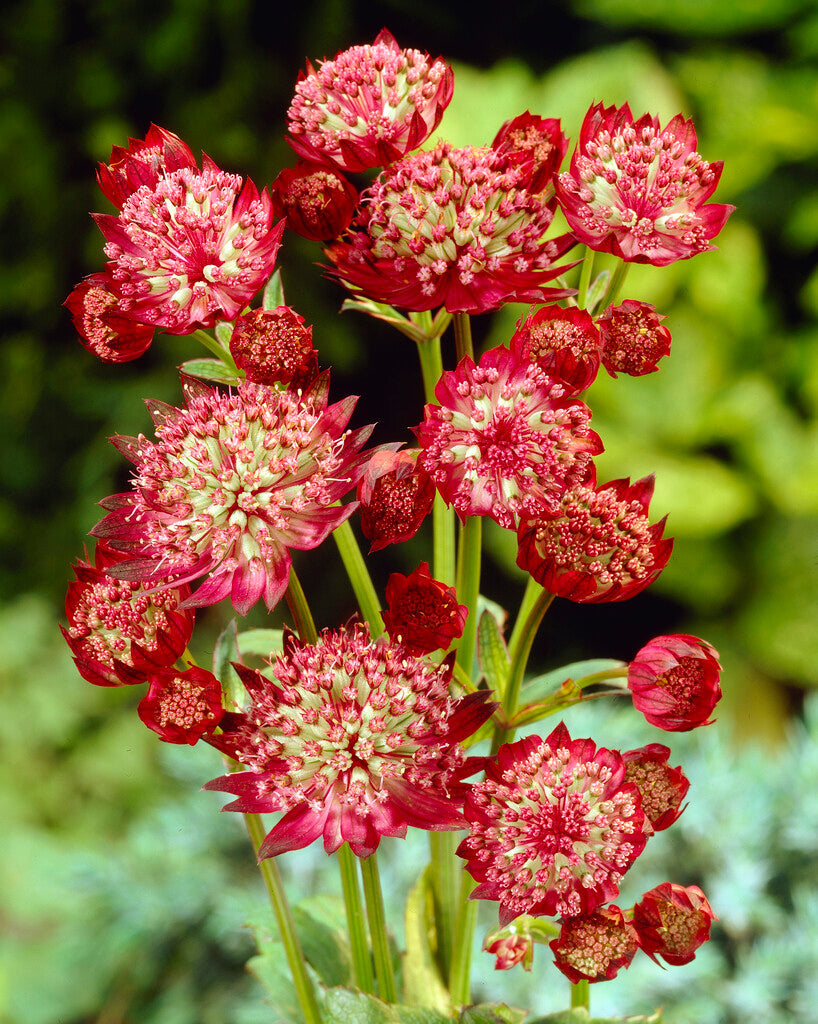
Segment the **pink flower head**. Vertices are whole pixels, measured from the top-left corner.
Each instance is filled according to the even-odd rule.
[[[156,439],[115,437],[115,446],[134,463],[133,490],[101,502],[110,512],[94,529],[95,535],[111,539],[129,558],[117,566],[117,576],[155,584],[167,579],[184,582],[208,576],[185,606],[210,605],[230,596],[237,612],[244,616],[261,597],[271,610],[287,588],[291,558],[288,548],[314,549],[355,510],[356,503],[339,508],[334,504],[356,484],[366,457],[358,454],[372,427],[344,432],[357,400],[353,397],[327,407],[326,374],[303,396],[246,382],[227,394],[188,378],[183,383],[188,408],[179,409],[156,402],[147,403],[156,425]]]
[[[168,173],[185,167],[196,169],[196,160],[188,146],[176,135],[152,123],[144,140],[129,138],[127,147],[113,146],[108,164],[100,162],[98,166],[97,179],[100,189],[115,206],[121,209],[125,201],[141,186],[146,185],[153,189],[161,178]]]
[[[398,573],[391,574],[386,587],[386,599],[388,607],[383,613],[384,622],[391,638],[401,640],[412,654],[421,655],[440,649],[447,650],[454,640],[462,636],[468,613],[467,607],[458,603],[455,589],[431,578],[428,563],[424,562],[408,576]]]
[[[194,745],[204,734],[212,733],[223,717],[222,690],[219,681],[209,672],[196,666],[181,673],[168,669],[152,674],[149,679],[149,690],[138,706],[138,714],[146,726],[158,734],[165,742]]]
[[[191,592],[185,584],[151,592],[139,582],[115,578],[107,571],[127,557],[99,543],[96,548],[93,564],[81,559],[74,565],[75,580],[69,584],[65,605],[68,628],[61,628],[81,676],[95,685],[112,686],[141,683],[152,673],[174,663],[183,653],[193,632],[194,613],[180,607]]]
[[[383,29],[372,44],[354,46],[319,64],[316,70],[308,61],[306,74],[300,73],[288,115],[289,144],[301,157],[320,162],[331,161],[343,170],[355,172],[389,164],[422,144],[437,127],[453,95],[453,71],[439,58],[431,62],[429,55],[413,49],[401,50],[391,33]]]
[[[229,792],[239,797],[224,809],[254,813],[285,812],[259,849],[261,859],[306,846],[322,835],[328,854],[348,842],[356,856],[367,857],[375,851],[382,836],[404,837],[408,825],[430,830],[451,830],[465,826],[461,810],[467,787],[461,780],[483,766],[484,758],[466,758],[460,743],[490,717],[494,707],[486,690],[455,701],[449,695],[452,661],[436,666],[408,654],[404,645],[371,638],[365,625],[323,633],[315,645],[306,645],[288,633],[283,650],[272,667],[273,679],[236,665],[253,702],[245,717],[232,722],[212,742],[249,769],[211,781],[204,788]]]
[[[706,202],[717,186],[723,166],[722,162],[708,163],[696,152],[697,139],[693,122],[677,115],[661,130],[658,118],[645,114],[635,123],[627,102],[621,108],[593,105],[584,118],[579,141],[568,170],[557,178],[557,195],[565,215],[578,240],[596,251],[610,252],[626,261],[663,266],[714,248],[709,242],[721,230],[734,207]]]
[[[488,937],[483,948],[489,953],[496,957],[495,970],[509,970],[520,963],[527,972],[531,970],[533,958],[533,941],[530,933],[517,931],[513,923],[493,935]]]
[[[104,361],[115,363],[130,361],[142,355],[151,344],[155,328],[134,321],[122,313],[110,276],[106,273],[95,273],[87,277],[75,287],[64,303],[69,310],[83,346]]]
[[[599,438],[588,426],[592,414],[584,403],[568,395],[566,387],[546,374],[537,364],[522,361],[505,348],[500,346],[484,354],[478,365],[465,356],[454,371],[443,372],[434,392],[441,405],[426,404],[424,421],[415,431],[422,450],[417,463],[430,474],[446,502],[453,505],[459,516],[488,515],[504,527],[516,528],[518,517],[533,517],[545,506],[556,508],[563,490],[584,478],[593,456],[603,450]]]
[[[478,882],[472,898],[500,900],[500,924],[508,923],[520,914],[574,916],[588,913],[617,896],[622,877],[645,846],[644,816],[638,790],[625,779],[625,763],[617,751],[599,748],[589,739],[572,740],[563,722],[544,740],[534,735],[501,747],[496,760],[488,766],[485,780],[472,786],[464,810],[472,831],[456,852],[467,861],[467,869]]]
[[[649,505],[654,485],[653,476],[632,483],[627,479],[615,480],[597,487],[593,466],[584,481],[565,490],[558,508],[545,508],[536,517],[524,518],[519,527],[517,564],[528,572],[550,593],[579,602],[590,603],[625,600],[641,592],[658,576],[670,557],[673,541],[662,537],[665,519],[655,524],[649,522]]]
[[[443,306],[448,310],[476,313],[493,310],[510,301],[533,302],[569,294],[565,289],[550,289],[543,286],[568,268],[551,265],[575,242],[570,234],[546,241],[543,237],[554,217],[546,195],[528,190],[525,170],[514,166],[508,154],[474,147],[455,149],[443,142],[432,151],[416,153],[385,169],[362,197],[361,207],[348,234],[325,250],[333,265],[331,273],[353,291],[358,290],[372,299],[415,312]]]
[[[519,323],[510,343],[510,349],[520,360],[537,362],[545,372],[569,385],[577,393],[586,389],[594,380],[599,369],[602,346],[599,333],[587,311],[575,307],[563,308],[556,305],[549,305],[529,314],[527,318]]]
[[[330,240],[341,234],[350,223],[358,201],[358,191],[340,171],[324,164],[299,160],[295,168],[285,168],[273,182],[270,189],[275,218],[286,218],[287,227],[306,238],[317,241]]]
[[[638,948],[636,932],[619,907],[612,905],[598,909],[587,915],[562,920],[559,937],[548,944],[556,956],[554,962],[558,969],[574,983],[584,980],[597,982],[614,978],[620,968],[629,966]]]
[[[357,496],[361,506],[361,528],[364,535],[371,542],[370,553],[381,549],[390,544],[404,542],[413,536],[432,509],[435,490],[431,478],[417,465],[417,451],[399,451],[381,450],[371,457],[358,487]]]
[[[661,323],[667,315],[657,313],[654,306],[648,303],[626,299],[618,306],[609,308],[597,321],[603,348],[602,361],[609,374],[616,379],[619,372],[634,376],[641,376],[658,370],[658,359],[670,354],[671,334]]]
[[[527,189],[533,193],[539,193],[547,189],[553,195],[553,182],[568,148],[568,139],[562,132],[559,119],[543,118],[528,111],[504,123],[492,143],[492,149],[507,156],[510,164],[524,170],[527,176]]]
[[[636,930],[640,947],[654,960],[659,956],[667,963],[673,965],[682,965],[694,960],[696,949],[709,939],[712,922],[717,919],[709,903],[701,889],[695,885],[686,887],[674,883],[666,882],[647,892],[633,908],[633,924]]]
[[[643,810],[653,831],[660,831],[669,827],[679,816],[684,809],[682,805],[690,784],[680,767],[673,768],[669,765],[670,749],[664,745],[653,743],[640,748],[624,752],[623,757],[626,767],[626,779],[634,784],[640,792]]]
[[[271,310],[255,309],[237,318],[229,343],[230,351],[238,367],[244,371],[248,381],[271,386],[277,383],[288,385],[294,390],[307,388],[318,375],[318,358],[312,340],[312,326],[304,326],[304,318],[287,306],[280,306]]]
[[[631,691],[634,705],[652,725],[667,731],[687,731],[696,727],[711,724],[710,716],[721,697],[720,674],[721,668],[716,650],[709,643],[693,636],[682,634],[656,637],[639,651],[628,667],[628,686]]]
[[[159,327],[172,334],[188,334],[200,327],[212,327],[218,319],[232,321],[272,274],[284,224],[272,225],[272,204],[265,189],[260,195],[251,180],[243,184],[240,176],[223,172],[205,155],[202,171],[188,165],[164,175],[154,185],[144,184],[125,200],[118,216],[96,214],[95,219],[107,241],[105,248],[122,311],[134,320]]]

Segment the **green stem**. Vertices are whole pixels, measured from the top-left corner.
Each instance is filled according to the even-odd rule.
[[[372,964],[366,932],[366,925],[358,880],[357,859],[346,842],[337,850],[352,954],[354,983],[363,993],[374,994],[375,990]]]
[[[426,402],[430,404],[438,404],[435,394],[435,387],[443,371],[441,347],[441,340],[439,336],[430,340],[419,342],[417,346],[420,363]]]
[[[384,632],[384,625],[381,613],[381,604],[351,525],[347,520],[332,532],[363,617],[369,625],[372,637],[376,638]]]
[[[588,291],[592,273],[595,254],[594,250],[587,247],[581,269],[578,291],[576,299],[577,305],[580,309],[586,308]]]
[[[259,866],[272,906],[281,936],[299,1002],[306,1024],[321,1024],[321,1016],[312,983],[306,969],[306,962],[300,946],[280,875],[274,858],[267,858],[260,862]],[[266,833],[264,826],[258,814],[244,814],[246,826],[257,855]]]
[[[380,998],[387,1003],[397,1003],[397,995],[391,955],[386,928],[385,915],[376,854],[372,853],[369,857],[360,860],[360,866],[372,945],[375,968]]]
[[[577,1008],[582,1007],[588,1010],[589,1008],[590,996],[589,981],[584,979],[576,983],[572,984],[571,997],[571,1008]]]
[[[456,898],[458,865],[455,854],[456,836],[451,832],[429,832],[429,840],[432,883],[437,940],[438,955],[442,978],[447,979],[451,967],[454,945],[457,911]]]
[[[453,323],[456,353],[458,364],[465,354],[474,359],[474,354],[470,321],[469,313],[457,312],[453,314]]]
[[[218,342],[219,341],[204,330],[200,329],[189,335],[200,343],[205,347],[220,360],[226,364],[231,370],[237,370],[236,364],[230,352]]]
[[[509,648],[510,654],[518,649],[521,637],[527,618],[542,592],[542,587],[533,576],[529,576],[521,603],[509,641]]]
[[[457,573],[457,590],[458,600],[467,606],[468,614],[463,634],[457,645],[457,661],[467,675],[471,675],[477,629],[477,607],[480,583],[481,564],[482,518],[478,516],[469,516],[461,526]]]
[[[461,875],[461,882],[459,898],[459,910],[456,922],[452,962],[450,974],[450,990],[452,1001],[455,1005],[468,1004],[470,1000],[470,977],[474,930],[476,925],[478,906],[477,901],[468,899],[475,883],[464,870]]]
[[[310,644],[315,644],[318,638],[315,624],[302,587],[293,567],[291,565],[288,586],[284,595],[300,639]]]
[[[603,310],[615,304],[628,273],[631,264],[623,261],[619,261],[614,271],[609,289],[599,307]]]

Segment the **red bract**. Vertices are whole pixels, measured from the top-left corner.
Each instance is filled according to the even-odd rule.
[[[524,171],[529,192],[539,193],[548,188],[550,196],[554,194],[553,181],[568,148],[568,139],[562,132],[559,119],[543,118],[526,112],[503,124],[492,144],[493,149],[508,158],[510,164]]]
[[[466,758],[460,743],[488,718],[496,705],[487,702],[486,690],[455,701],[449,695],[452,661],[436,666],[408,654],[403,645],[372,639],[364,625],[349,629],[324,632],[314,646],[301,643],[290,633],[272,669],[275,682],[240,665],[236,666],[253,701],[245,716],[231,716],[224,733],[210,741],[249,769],[211,781],[204,788],[229,792],[239,797],[224,809],[251,813],[286,812],[261,845],[260,858],[305,847],[322,835],[328,854],[348,842],[356,856],[367,857],[375,851],[382,836],[405,836],[407,825],[435,831],[463,828],[462,805],[467,787],[461,780],[484,766],[485,758]]]
[[[313,346],[311,326],[304,326],[304,318],[287,306],[279,306],[272,310],[254,309],[237,319],[229,343],[230,351],[237,366],[245,372],[248,381],[271,386],[278,383],[305,390],[318,375],[318,358]]]
[[[470,357],[463,357],[455,371],[444,372],[434,391],[440,405],[426,404],[424,421],[415,431],[422,450],[417,463],[430,474],[446,502],[453,505],[459,516],[487,515],[506,528],[516,528],[519,517],[531,517],[545,506],[556,507],[563,490],[583,479],[594,455],[603,450],[599,438],[589,427],[591,412],[585,404],[569,395],[565,386],[547,375],[537,364],[522,361],[502,346],[485,353],[477,366]]]
[[[586,113],[569,171],[558,175],[557,195],[567,220],[579,240],[596,251],[611,252],[624,260],[663,266],[714,248],[709,242],[722,229],[734,206],[705,203],[717,186],[723,166],[722,162],[708,163],[696,152],[697,139],[693,123],[678,114],[661,130],[658,118],[645,114],[635,123],[628,103],[619,108],[598,103]]]
[[[209,672],[196,666],[183,672],[167,670],[153,674],[149,677],[149,690],[138,706],[138,714],[146,726],[158,734],[162,740],[172,743],[193,745],[204,735],[213,731],[219,723],[224,713],[220,682]]]
[[[717,919],[709,903],[701,889],[695,885],[686,887],[674,883],[666,882],[647,892],[633,908],[633,924],[636,930],[640,947],[654,960],[659,956],[670,965],[683,965],[693,960],[697,949],[709,939],[712,922]]]
[[[93,564],[80,559],[74,567],[75,579],[69,584],[65,605],[68,628],[61,628],[81,676],[95,685],[112,686],[141,683],[156,670],[173,664],[183,653],[193,632],[194,613],[180,608],[191,592],[185,584],[149,593],[141,583],[114,578],[108,571],[127,557],[98,543]]]
[[[529,934],[518,934],[513,932],[514,924],[508,926],[509,934],[486,943],[483,949],[496,957],[495,970],[508,970],[521,963],[524,969],[530,971],[533,958],[533,940]]]
[[[716,650],[708,643],[696,637],[684,634],[656,637],[639,651],[628,667],[628,686],[632,693],[634,706],[643,713],[648,722],[667,731],[686,731],[699,726],[713,724],[709,717],[721,697],[720,674],[721,668]]]
[[[399,573],[390,574],[386,589],[386,599],[388,607],[383,613],[384,622],[391,637],[396,640],[401,639],[412,654],[419,655],[440,649],[448,649],[453,640],[462,636],[468,613],[467,607],[458,603],[455,589],[431,578],[428,563],[424,562],[407,577]]]
[[[324,373],[303,396],[244,382],[228,395],[188,378],[183,382],[188,408],[179,409],[156,402],[147,403],[156,425],[156,439],[115,437],[115,446],[134,463],[133,490],[101,502],[110,512],[94,529],[95,535],[109,538],[128,555],[117,567],[116,576],[157,584],[166,579],[186,582],[208,576],[185,606],[211,605],[228,596],[242,616],[262,597],[271,610],[287,588],[291,558],[289,548],[305,550],[316,547],[356,509],[355,503],[340,508],[334,504],[356,484],[367,456],[358,454],[372,427],[344,432],[357,400],[353,397],[327,407],[328,376]]]
[[[658,370],[658,359],[670,354],[671,334],[661,323],[667,316],[657,313],[654,306],[648,303],[628,299],[615,307],[610,307],[597,321],[603,348],[602,361],[609,374],[616,379],[619,372],[634,376],[644,375]]]
[[[620,968],[629,966],[638,948],[636,932],[619,907],[612,905],[597,910],[590,914],[561,921],[560,936],[548,944],[556,956],[554,962],[558,969],[575,984],[583,980],[597,982],[614,978]]]
[[[275,218],[286,218],[287,227],[306,238],[317,241],[330,240],[341,234],[350,223],[358,201],[358,191],[341,172],[326,165],[308,161],[298,161],[296,168],[285,168],[272,183],[270,190]]]
[[[127,198],[144,184],[153,189],[161,178],[168,173],[184,167],[196,169],[196,160],[188,146],[176,135],[162,128],[152,124],[144,140],[129,138],[127,147],[114,146],[108,163],[99,162],[97,178],[100,189],[115,206],[121,208]]]
[[[104,361],[115,363],[130,361],[142,355],[150,345],[154,334],[153,326],[139,324],[123,314],[113,287],[113,282],[108,273],[96,273],[87,277],[75,287],[64,303],[69,310],[83,346]]]
[[[623,753],[626,769],[626,778],[638,788],[642,801],[642,807],[653,830],[658,831],[668,828],[679,816],[684,808],[681,806],[690,784],[680,767],[673,768],[669,766],[670,748],[656,743]]]
[[[572,234],[549,240],[543,239],[554,217],[546,193],[538,194],[527,189],[526,172],[512,165],[510,155],[473,147],[458,150],[443,142],[431,151],[414,154],[385,169],[362,197],[359,211],[348,234],[325,250],[333,265],[331,273],[350,289],[402,309],[421,311],[443,306],[448,310],[475,313],[493,310],[510,301],[535,302],[570,294],[563,288],[548,288],[544,285],[568,268],[552,264],[575,243]]]
[[[321,63],[316,70],[308,61],[306,75],[300,72],[295,94],[288,112],[289,143],[301,157],[320,162],[330,161],[346,171],[360,171],[389,164],[420,145],[436,129],[453,93],[453,71],[439,58],[431,62],[429,55],[413,49],[402,50],[390,32],[384,28],[372,44],[354,46]]]
[[[272,274],[284,224],[272,225],[272,204],[265,189],[260,195],[253,182],[222,171],[205,155],[202,171],[187,166],[163,175],[154,185],[144,184],[125,200],[119,216],[96,214],[95,219],[107,241],[106,253],[122,311],[132,319],[161,328],[172,334],[188,334],[200,327],[211,327],[219,320],[233,320]]]
[[[537,362],[546,373],[566,383],[577,393],[587,388],[594,380],[599,369],[602,346],[599,333],[588,312],[575,307],[563,308],[556,305],[549,305],[529,314],[525,320],[519,322],[510,343],[510,349],[520,360]]]
[[[591,739],[572,740],[562,722],[545,740],[534,735],[501,747],[496,760],[488,766],[485,781],[474,784],[463,809],[472,831],[456,850],[467,862],[466,868],[478,882],[472,897],[500,901],[500,922],[505,925],[520,914],[574,916],[588,913],[617,896],[622,877],[645,846],[644,816],[638,790],[625,779],[625,764],[618,751],[598,748]]]
[[[357,497],[361,506],[361,528],[364,535],[371,542],[370,553],[381,549],[390,544],[406,541],[413,536],[432,509],[435,490],[431,479],[417,464],[417,452],[381,450],[372,456],[358,486]]]
[[[648,514],[654,483],[652,476],[631,484],[627,478],[596,486],[593,467],[583,483],[566,489],[557,508],[544,508],[537,516],[523,519],[519,525],[517,565],[529,572],[550,593],[579,602],[591,603],[625,600],[641,592],[658,576],[670,557],[673,541],[662,537],[665,519],[650,525]]]

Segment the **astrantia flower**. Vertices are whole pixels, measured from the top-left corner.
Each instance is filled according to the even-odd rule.
[[[440,59],[430,60],[429,55],[413,49],[402,50],[391,34],[384,28],[371,45],[358,45],[338,53],[334,59],[323,61],[316,70],[308,61],[306,75],[300,73],[295,94],[287,114],[290,146],[301,156],[310,160],[331,161],[344,170],[359,171],[388,164],[421,145],[436,128],[453,95],[453,71]]]
[[[577,392],[584,390],[592,383],[598,372],[602,347],[599,333],[587,311],[575,307],[563,308],[556,305],[549,305],[529,314],[527,318],[519,323],[510,343],[510,350],[522,361],[535,361],[550,375],[568,384]]]
[[[487,312],[510,301],[531,302],[567,295],[566,289],[549,289],[544,285],[568,268],[551,265],[575,242],[570,234],[546,241],[543,237],[554,217],[546,194],[528,191],[525,170],[514,166],[509,155],[478,148],[455,149],[443,142],[431,151],[414,154],[385,169],[362,197],[361,206],[348,234],[325,250],[333,265],[332,273],[346,285],[372,299],[408,310],[421,311],[443,306],[450,312]]]
[[[381,450],[372,456],[358,486],[357,496],[361,506],[361,529],[365,537],[371,541],[370,553],[381,549],[390,544],[403,542],[413,537],[433,506],[435,489],[431,477],[417,465],[417,452]]]
[[[529,572],[548,592],[574,601],[590,603],[625,600],[641,592],[658,576],[670,557],[673,541],[662,537],[665,519],[651,525],[648,517],[654,482],[651,476],[631,484],[628,479],[615,480],[600,486],[595,485],[595,471],[591,468],[585,481],[565,490],[558,508],[547,508],[534,518],[523,519],[519,526],[517,565]]]
[[[495,970],[508,970],[521,963],[525,970],[530,971],[533,959],[533,941],[531,935],[524,930],[517,930],[515,922],[489,936],[483,946],[485,951],[495,956]]]
[[[149,679],[149,690],[138,706],[138,714],[146,726],[155,732],[166,742],[193,745],[204,735],[213,731],[223,717],[222,692],[220,682],[209,672],[196,666],[181,673],[169,669],[152,674]]]
[[[691,785],[679,766],[674,768],[669,765],[670,749],[664,745],[653,743],[637,749],[624,752],[623,757],[626,767],[626,779],[637,787],[640,793],[643,809],[652,829],[658,831],[668,828],[679,816],[683,810],[682,803]]]
[[[633,908],[633,923],[637,933],[640,947],[654,959],[658,956],[670,965],[682,965],[694,960],[696,949],[709,939],[712,922],[717,919],[709,903],[701,889],[695,885],[686,887],[674,883],[666,882],[647,892]]]
[[[87,277],[75,287],[64,303],[69,310],[83,346],[104,361],[115,363],[129,361],[137,358],[145,352],[150,345],[154,334],[154,328],[134,321],[122,313],[110,276],[106,273],[96,273]]]
[[[670,354],[671,334],[661,323],[667,315],[657,313],[654,306],[648,303],[626,299],[618,306],[609,308],[597,321],[603,348],[602,361],[609,374],[616,379],[619,372],[634,376],[641,376],[658,370],[658,359]]]
[[[629,966],[638,948],[636,932],[619,907],[612,905],[597,910],[590,914],[563,920],[559,937],[549,944],[555,955],[554,962],[558,969],[574,983],[584,980],[597,982],[614,978],[620,968]]]
[[[628,687],[631,691],[634,705],[653,726],[669,731],[687,731],[696,727],[713,723],[709,717],[721,697],[720,674],[721,668],[715,648],[705,641],[693,636],[680,634],[654,638],[639,651],[628,667]]]
[[[291,558],[288,548],[313,549],[352,513],[356,506],[332,507],[357,482],[365,457],[357,453],[370,435],[371,427],[343,433],[357,399],[351,398],[327,407],[326,374],[303,396],[245,382],[229,395],[187,378],[184,384],[188,408],[178,409],[155,401],[148,404],[156,425],[156,439],[115,437],[116,447],[134,463],[133,490],[101,502],[111,512],[94,528],[95,535],[109,538],[130,557],[117,567],[117,575],[156,584],[169,578],[187,582],[208,576],[186,604],[192,606],[210,605],[228,596],[242,616],[262,597],[271,610],[287,588]]]
[[[429,564],[424,562],[408,576],[398,573],[391,574],[386,587],[386,600],[388,607],[383,613],[384,623],[390,635],[395,639],[400,638],[412,654],[419,655],[450,647],[453,640],[462,636],[469,609],[458,603],[455,589],[430,577]]]
[[[260,194],[250,179],[242,186],[242,177],[223,172],[205,155],[202,171],[187,166],[163,175],[154,185],[144,184],[125,200],[119,216],[95,214],[95,219],[107,241],[105,249],[123,313],[142,323],[152,324],[174,334],[190,333],[199,327],[212,327],[218,319],[232,321],[272,274],[284,224],[272,225],[272,205],[266,189]]]
[[[597,251],[613,253],[624,260],[663,266],[714,248],[709,242],[722,229],[734,206],[706,203],[715,190],[722,171],[722,162],[706,163],[696,151],[697,140],[693,123],[678,114],[661,130],[658,118],[645,114],[635,123],[627,102],[621,108],[593,105],[585,117],[569,170],[557,178],[557,194],[567,221],[580,241]]]
[[[494,150],[508,157],[510,164],[524,170],[528,190],[536,194],[549,188],[549,195],[554,195],[553,181],[568,148],[568,140],[562,132],[559,119],[543,118],[528,111],[503,124],[491,145]]]
[[[74,567],[75,579],[69,584],[65,605],[68,628],[61,628],[81,675],[92,684],[110,686],[141,683],[154,671],[174,663],[186,648],[193,631],[194,615],[191,610],[183,610],[179,607],[190,595],[189,587],[182,585],[147,593],[148,588],[137,582],[114,578],[107,571],[127,557],[99,543],[96,549],[93,564],[80,559]]]
[[[473,785],[464,809],[472,834],[460,844],[457,853],[467,860],[467,869],[478,882],[472,897],[500,901],[500,923],[504,925],[520,914],[574,916],[588,913],[617,896],[622,877],[645,846],[644,817],[638,790],[625,779],[625,764],[619,752],[597,747],[590,739],[572,740],[562,722],[545,740],[534,735],[501,747],[484,780]]]
[[[196,169],[196,160],[188,146],[176,135],[162,128],[152,124],[144,140],[129,138],[127,147],[113,146],[108,164],[100,162],[98,166],[97,179],[100,189],[115,206],[121,208],[127,198],[144,184],[153,189],[161,178],[168,173],[184,167]]]
[[[326,165],[308,161],[298,161],[296,168],[285,168],[272,183],[270,190],[274,213],[277,218],[286,217],[287,227],[304,237],[317,241],[330,240],[341,234],[350,223],[358,200],[358,191],[341,172]]]
[[[318,359],[312,341],[312,326],[304,326],[304,318],[286,305],[271,310],[255,309],[237,318],[229,343],[231,354],[238,367],[244,371],[248,381],[271,386],[278,383],[305,390],[318,375]]]
[[[404,836],[408,825],[435,831],[465,827],[461,809],[467,786],[461,780],[484,765],[484,758],[466,758],[460,743],[488,718],[494,709],[485,690],[455,701],[449,696],[452,661],[436,666],[408,654],[404,646],[382,639],[372,640],[365,626],[323,633],[315,645],[302,644],[289,633],[272,669],[274,680],[236,665],[253,701],[245,717],[231,716],[223,734],[211,741],[249,769],[211,781],[205,788],[234,793],[238,798],[224,809],[253,813],[286,812],[261,845],[259,855],[264,858],[304,847],[322,835],[329,854],[346,841],[360,858],[373,854],[382,836]]]
[[[583,479],[594,455],[603,450],[598,436],[588,427],[591,412],[582,402],[569,396],[567,387],[547,375],[537,364],[522,361],[502,346],[485,353],[476,367],[472,359],[464,356],[455,371],[444,372],[434,391],[440,405],[426,404],[424,422],[415,430],[422,450],[417,463],[431,475],[445,502],[452,504],[460,516],[488,515],[504,527],[515,528],[520,516],[534,516],[545,506],[556,508],[562,491]]]

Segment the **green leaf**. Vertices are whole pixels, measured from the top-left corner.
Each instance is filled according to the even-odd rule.
[[[450,1024],[452,1018],[435,1010],[396,1004],[387,1004],[374,997],[341,988],[335,988],[327,991],[323,1001],[322,1014],[324,1024]]]
[[[225,321],[218,321],[215,327],[214,333],[218,342],[227,349],[229,349],[229,343],[231,339],[233,331],[233,323]]]
[[[531,703],[539,701],[554,694],[563,682],[570,680],[577,681],[600,672],[605,672],[616,669],[622,669],[622,676],[626,675],[626,663],[615,659],[590,659],[569,664],[534,678],[523,686],[521,696],[521,703]]]
[[[603,269],[596,277],[593,281],[589,289],[587,296],[586,305],[588,310],[593,313],[597,305],[603,298],[610,284],[611,274],[609,270]]]
[[[242,656],[254,655],[266,658],[281,651],[283,647],[283,631],[279,629],[255,628],[238,633],[238,648]]]
[[[265,951],[249,960],[246,967],[258,980],[271,998],[271,1002],[275,1009],[275,1020],[291,1024],[303,1024],[304,1020],[292,980],[284,949],[280,942],[265,943]]]
[[[510,668],[510,660],[506,644],[495,616],[489,608],[481,613],[478,623],[478,632],[477,639],[479,663],[489,688],[495,691],[495,696],[501,698],[505,692]]]
[[[351,984],[352,979],[352,962],[349,944],[343,928],[338,926],[338,907],[331,911],[330,906],[334,901],[325,895],[320,900],[304,901],[293,909],[293,917],[300,944],[307,962],[313,967],[322,982],[329,987]]]
[[[405,915],[405,931],[406,951],[403,961],[403,996],[409,1003],[430,1007],[445,1013],[449,1012],[451,1005],[450,995],[442,979],[436,962],[433,942],[435,934],[434,919],[434,903],[430,872],[428,866],[411,890],[407,899]]]
[[[216,641],[213,654],[213,674],[221,681],[223,692],[223,701],[228,710],[232,711],[241,708],[246,700],[246,691],[231,662],[241,660],[238,644],[238,634],[236,620],[232,619],[226,626]]]
[[[636,1016],[609,1018],[590,1017],[587,1009],[580,1007],[551,1014],[531,1020],[528,1024],[662,1024],[662,1012],[658,1011],[648,1016]]]
[[[480,1004],[463,1009],[458,1020],[458,1024],[521,1024],[527,1015],[527,1011],[516,1008],[510,1007],[505,1004],[491,1003],[493,1004]]]
[[[242,379],[242,375],[218,359],[202,358],[194,358],[183,363],[180,369],[185,374],[202,379],[214,381],[221,383],[234,383]]]
[[[262,306],[264,310],[272,310],[280,306],[285,305],[284,293],[280,270],[276,270],[269,280],[264,290],[262,302]]]
[[[424,331],[396,310],[392,306],[363,297],[354,299],[346,299],[342,305],[342,311],[357,311],[390,324],[402,333],[417,343],[427,341],[427,336]]]

